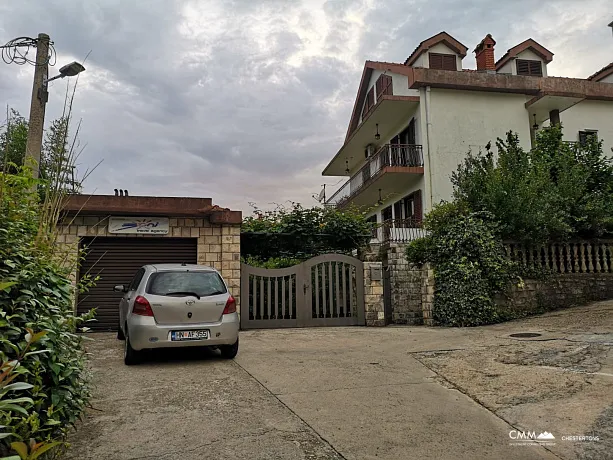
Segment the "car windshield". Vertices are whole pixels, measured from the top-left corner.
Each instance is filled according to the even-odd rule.
[[[181,271],[179,272],[162,272],[154,273],[151,277],[147,287],[147,293],[155,295],[166,296],[186,296],[193,295],[197,297],[201,297],[227,293],[226,288],[220,276],[216,272],[200,271]]]

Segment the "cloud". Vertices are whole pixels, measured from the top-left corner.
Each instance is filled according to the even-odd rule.
[[[292,200],[311,204],[322,183],[334,184],[336,178],[321,178],[321,171],[342,143],[365,58],[403,62],[420,41],[444,29],[472,49],[488,33],[495,35],[497,55],[530,36],[556,53],[550,74],[585,77],[612,60],[601,42],[612,39],[604,21],[608,8],[604,0],[587,0],[579,4],[569,0],[546,0],[536,4],[527,0],[497,4],[483,0],[386,1],[362,0],[263,0],[203,1],[189,0],[107,1],[67,0],[24,0],[0,5],[0,42],[45,30],[55,41],[59,64],[82,59],[91,50],[86,72],[80,77],[74,117],[84,119],[80,138],[86,146],[79,160],[81,171],[103,160],[85,184],[88,192],[111,193],[114,188],[128,188],[131,195],[210,196],[220,205],[248,211],[248,202],[268,203]],[[1,102],[28,114],[33,68],[1,65],[0,70]],[[58,81],[51,86],[47,120],[57,117],[61,110],[66,81]],[[464,63],[473,68],[474,56],[469,54]]]

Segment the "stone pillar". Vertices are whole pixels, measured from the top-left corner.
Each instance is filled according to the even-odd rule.
[[[240,270],[240,224],[235,225],[223,225],[221,229],[221,265],[220,272],[228,284],[231,292],[237,303],[237,310],[239,310],[240,302],[240,281],[241,277]]]
[[[422,297],[423,324],[427,326],[434,326],[433,309],[435,288],[434,271],[430,265],[431,264],[424,264],[422,268],[422,287],[421,291]]]
[[[395,324],[418,325],[423,324],[421,282],[421,268],[412,266],[407,260],[405,254],[406,248],[406,244],[402,243],[389,243],[386,249],[383,259],[384,268],[389,271],[391,320]]]
[[[384,296],[383,293],[383,280],[381,275],[380,280],[373,280],[371,274],[371,269],[377,270],[382,273],[382,262],[364,262],[364,294],[365,316],[367,326],[385,326]]]

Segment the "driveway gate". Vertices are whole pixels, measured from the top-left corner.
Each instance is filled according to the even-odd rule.
[[[360,260],[341,254],[325,254],[308,260],[298,265],[282,269],[265,269],[241,264],[241,329],[295,327],[365,325],[363,264]]]

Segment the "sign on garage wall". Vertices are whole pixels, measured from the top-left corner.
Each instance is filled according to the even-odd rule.
[[[169,230],[169,218],[151,217],[109,217],[108,229],[109,233],[120,234],[168,234]]]

